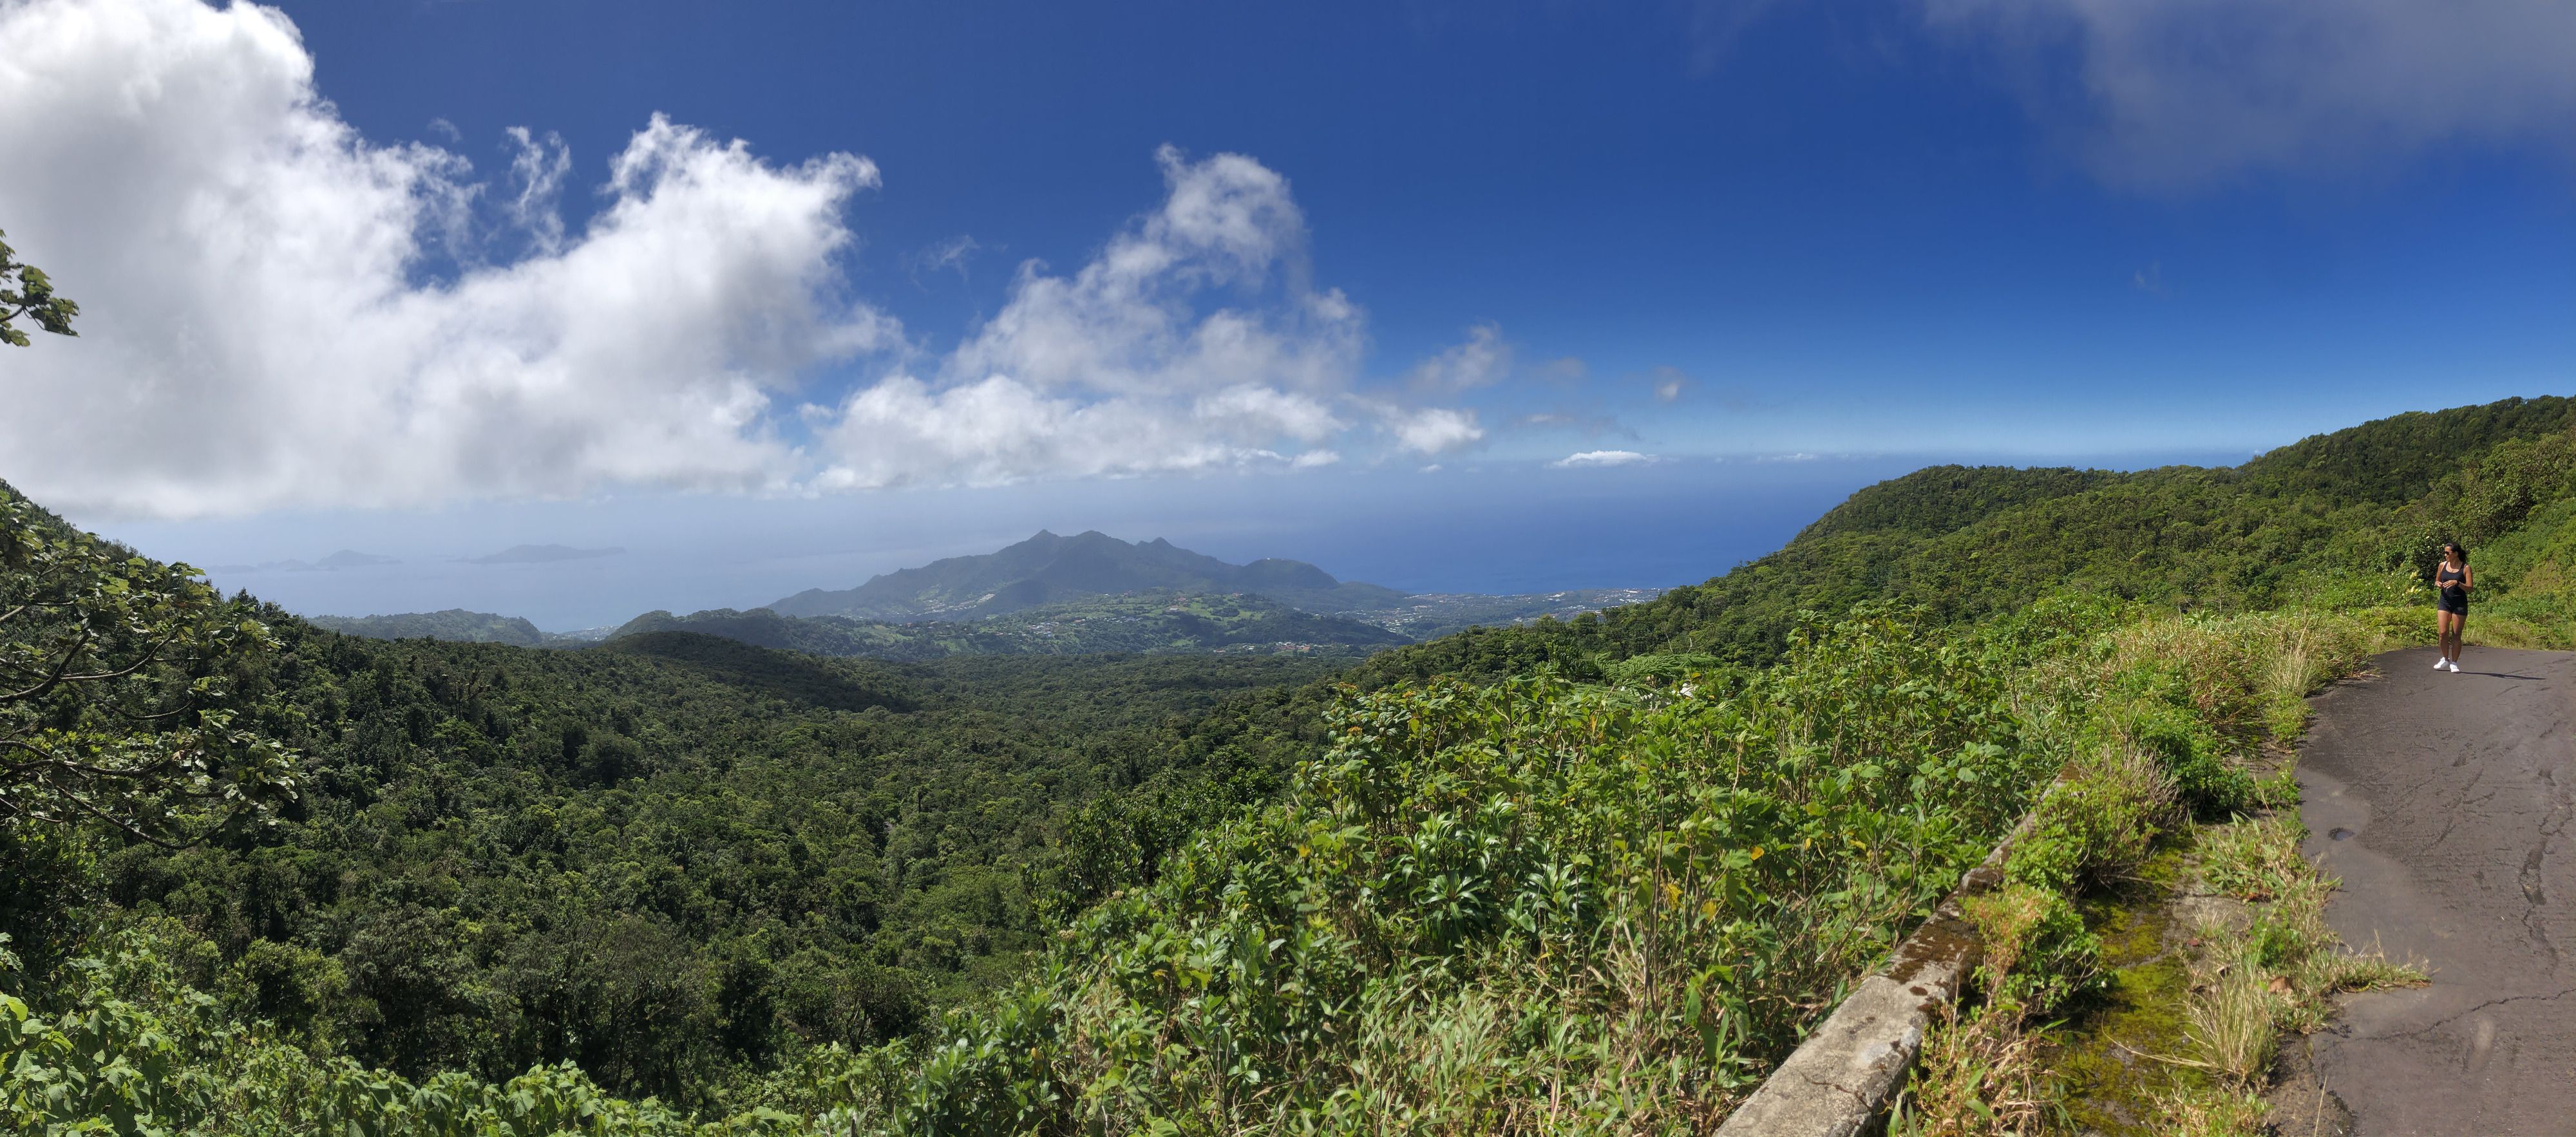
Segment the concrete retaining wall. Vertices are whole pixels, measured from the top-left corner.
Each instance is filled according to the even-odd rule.
[[[1982,942],[1962,911],[1962,900],[2000,886],[2006,857],[2039,816],[2037,805],[1894,952],[1885,968],[1863,979],[1835,1010],[1718,1129],[1718,1137],[1850,1137],[1870,1127],[1889,1104],[1915,1060],[1931,1021],[1960,991],[1982,957]]]

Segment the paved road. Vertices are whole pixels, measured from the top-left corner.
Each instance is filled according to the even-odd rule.
[[[2576,846],[2568,825],[2576,807],[2576,654],[2468,648],[2459,675],[2431,671],[2432,649],[2403,650],[2379,657],[2380,676],[2334,687],[2314,700],[2318,714],[2299,764],[2310,853],[2345,884],[2328,908],[2328,922],[2349,942],[2431,961],[2434,983],[2428,988],[2351,996],[2334,1028],[2313,1040],[2316,1070],[2350,1109],[2355,1135],[2576,1135]]]

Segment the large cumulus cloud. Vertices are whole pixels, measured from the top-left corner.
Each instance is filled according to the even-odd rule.
[[[625,484],[768,493],[1329,463],[1348,445],[1451,448],[1483,437],[1468,412],[1357,399],[1364,318],[1348,298],[1305,282],[1302,221],[1282,177],[1246,157],[1161,155],[1170,197],[1069,277],[1025,266],[1002,313],[947,356],[924,352],[892,319],[846,293],[840,265],[855,243],[845,207],[880,174],[867,158],[839,153],[785,165],[655,115],[609,163],[602,208],[582,228],[567,229],[553,203],[573,167],[557,142],[518,130],[520,156],[495,184],[436,146],[372,144],[342,122],[314,85],[314,63],[283,14],[243,3],[219,10],[193,0],[34,0],[0,6],[0,227],[84,306],[80,335],[1,358],[0,475],[49,502],[91,514],[195,516],[294,506],[409,506],[457,499],[578,495]]]

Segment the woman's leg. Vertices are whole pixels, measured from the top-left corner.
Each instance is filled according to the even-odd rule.
[[[2437,610],[2438,646],[2443,659],[2455,660],[2457,656],[2456,645],[2460,615],[2446,610]]]

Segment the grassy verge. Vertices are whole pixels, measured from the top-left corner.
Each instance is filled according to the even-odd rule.
[[[2083,1130],[2221,1134],[2253,1132],[2281,1032],[2321,1027],[2331,992],[2410,981],[2407,969],[2342,950],[2321,919],[2332,885],[2299,855],[2297,821],[2265,815],[2296,798],[2286,773],[2257,779],[2259,748],[2294,741],[2306,728],[2308,693],[2358,668],[2372,653],[2430,638],[2429,621],[2412,609],[2295,611],[2129,623],[2035,670],[2017,685],[2016,697],[2031,720],[2064,735],[2079,757],[2008,861],[2006,886],[1966,905],[1988,944],[1976,1001],[1936,1026],[1890,1120],[1891,1133],[2027,1134]],[[2164,906],[2175,894],[2194,891],[2229,897],[2244,916],[2178,932]],[[2102,1108],[2083,1094],[2106,1086],[2130,1100]]]

